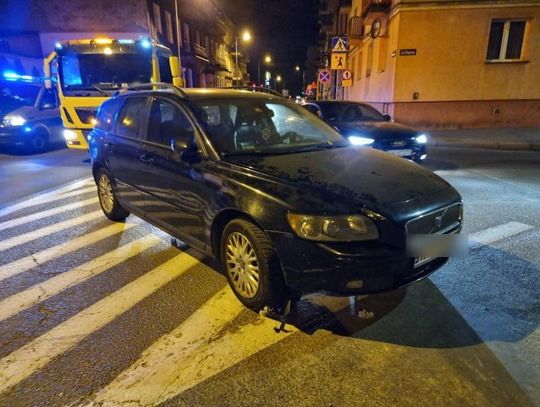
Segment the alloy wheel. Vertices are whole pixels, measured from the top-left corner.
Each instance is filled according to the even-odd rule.
[[[102,174],[99,180],[98,185],[99,199],[104,211],[108,213],[112,212],[114,204],[114,198],[110,181],[108,177],[104,174]]]
[[[237,292],[245,298],[251,298],[255,297],[258,291],[260,278],[258,262],[254,248],[246,236],[238,232],[234,232],[228,236],[226,244],[226,267],[232,283]]]

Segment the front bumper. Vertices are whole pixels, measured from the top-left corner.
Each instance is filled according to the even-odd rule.
[[[5,146],[21,146],[25,144],[28,133],[24,131],[23,126],[18,126],[16,127],[0,127],[0,145]]]
[[[410,150],[410,154],[400,155],[401,157],[417,162],[423,160],[422,156],[426,156],[426,144],[419,144],[415,143],[401,147],[393,147],[386,145],[374,145],[374,148],[390,153],[401,151]]]
[[[339,295],[350,295],[374,293],[392,290],[405,286],[428,276],[446,263],[447,258],[441,258],[435,259],[417,268],[412,267],[414,259],[406,256],[405,250],[390,247],[378,242],[366,242],[335,244],[330,245],[311,242],[298,238],[290,233],[269,232],[282,266],[286,282],[290,290],[305,293],[319,291],[325,291]]]

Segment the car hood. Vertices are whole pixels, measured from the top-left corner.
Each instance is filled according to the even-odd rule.
[[[370,148],[343,147],[329,150],[283,155],[261,156],[230,156],[227,161],[249,168],[298,188],[308,195],[304,201],[311,202],[315,199],[325,207],[337,210],[364,207],[384,213],[393,207],[414,200],[451,188],[449,184],[432,172],[410,161]]]
[[[28,120],[32,119],[35,114],[35,108],[32,106],[21,106],[9,109],[7,107],[5,111],[0,108],[0,121],[7,117],[20,116]]]
[[[344,136],[359,135],[367,135],[375,139],[409,137],[413,137],[419,134],[420,132],[411,127],[397,123],[389,122],[365,121],[357,121],[355,122],[351,122],[343,123],[337,126],[339,130]]]

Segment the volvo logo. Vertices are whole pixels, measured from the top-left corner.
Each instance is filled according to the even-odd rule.
[[[442,223],[442,221],[443,215],[439,216],[438,215],[435,219],[435,223],[436,227],[441,227]]]
[[[448,208],[446,208],[442,213],[434,218],[434,222],[435,226],[433,228],[430,233],[434,233],[433,232],[441,227],[443,223],[443,219],[446,214],[448,210]]]

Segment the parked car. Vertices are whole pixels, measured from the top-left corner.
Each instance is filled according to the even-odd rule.
[[[255,310],[268,306],[278,311],[290,298],[297,299],[302,293],[323,290],[342,295],[379,292],[404,286],[425,277],[443,265],[448,258],[409,258],[406,253],[407,233],[457,233],[461,230],[462,200],[456,190],[434,173],[415,164],[373,149],[354,147],[331,127],[295,103],[273,95],[237,90],[188,89],[184,92],[168,90],[127,91],[105,102],[99,109],[96,126],[89,136],[93,172],[103,213],[111,220],[121,221],[133,213],[204,253],[221,261],[231,288],[242,303]]]
[[[21,147],[34,152],[44,151],[51,143],[65,143],[63,136],[63,128],[59,110],[57,97],[54,90],[47,90],[43,83],[32,78],[11,73],[5,73],[0,82],[0,145],[15,147]]]
[[[390,116],[384,115],[368,104],[343,101],[312,101],[304,104],[304,107],[337,129],[343,135],[349,139],[352,144],[372,147],[418,162],[423,161],[427,156],[426,149],[427,135],[422,132],[401,124],[391,122]]]

